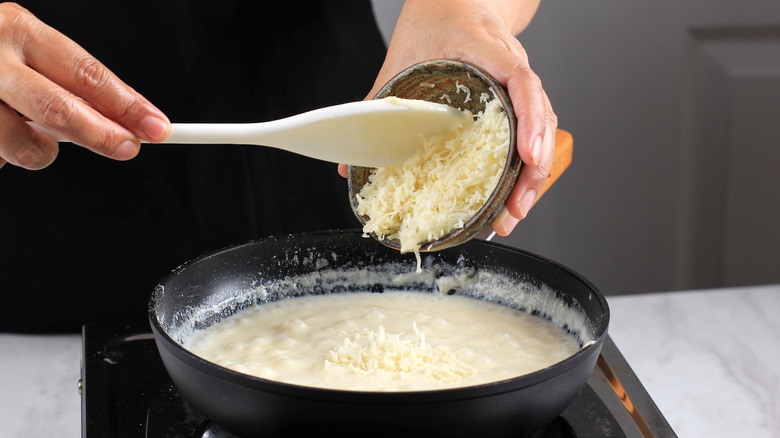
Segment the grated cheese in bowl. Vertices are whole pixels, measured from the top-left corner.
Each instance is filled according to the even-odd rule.
[[[381,239],[399,240],[401,253],[414,252],[417,258],[417,271],[421,272],[420,248],[423,243],[437,240],[460,228],[479,211],[490,197],[500,180],[507,158],[511,139],[508,119],[499,99],[494,98],[486,103],[485,111],[479,113],[473,125],[460,128],[450,137],[425,138],[424,147],[400,166],[377,168],[356,196],[358,213],[367,218],[362,231],[367,234],[373,233]]]

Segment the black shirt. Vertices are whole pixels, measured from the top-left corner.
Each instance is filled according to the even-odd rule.
[[[40,171],[26,171],[7,164],[0,173],[0,331],[35,332],[77,331],[86,322],[145,320],[147,300],[158,281],[179,264],[208,252],[270,235],[359,226],[348,205],[346,180],[339,176],[335,165],[264,147],[216,145],[144,145],[136,159],[117,163],[66,142],[52,166]],[[113,2],[89,0],[77,4],[48,1],[21,1],[22,6],[81,45],[176,122],[255,122],[276,119],[324,106],[363,99],[371,87],[386,53],[368,1],[278,2],[270,9],[267,2],[249,1],[195,2],[191,1]]]

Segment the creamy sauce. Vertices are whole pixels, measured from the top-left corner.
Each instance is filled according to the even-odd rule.
[[[185,345],[187,349],[209,361],[239,372],[277,381],[306,386],[363,391],[412,391],[469,386],[512,378],[544,368],[568,357],[579,349],[578,343],[558,327],[543,319],[509,307],[463,296],[413,292],[387,292],[382,294],[357,292],[351,293],[307,296],[271,302],[242,311],[192,335]]]

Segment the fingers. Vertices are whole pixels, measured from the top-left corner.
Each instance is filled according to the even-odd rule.
[[[25,44],[23,55],[28,65],[33,69],[98,110],[101,114],[125,127],[136,136],[150,142],[161,141],[166,137],[169,129],[167,118],[141,95],[125,84],[100,62],[71,40],[61,35],[56,30],[36,20],[32,25],[29,39]]]
[[[0,7],[0,100],[4,107],[0,151],[0,159],[27,168],[39,168],[48,164],[56,157],[56,143],[49,136],[32,129],[18,117],[17,112],[59,135],[102,155],[120,160],[130,159],[138,153],[141,139],[151,142],[163,141],[170,132],[170,123],[165,115],[74,42],[40,21],[20,6],[4,2]]]
[[[520,221],[520,220],[510,215],[505,208],[499,215],[497,219],[493,222],[492,227],[496,234],[503,237],[508,236]]]
[[[555,153],[555,133],[558,122],[547,95],[538,76],[531,70],[523,56],[520,63],[515,66],[507,79],[507,87],[517,118],[517,150],[524,164],[515,186],[507,200],[506,209],[492,225],[498,235],[505,236],[510,234],[517,224],[528,215],[538,198],[550,172]]]
[[[21,65],[6,67],[13,72],[4,80],[0,81],[0,99],[30,119],[76,143],[104,156],[125,160],[134,157],[140,148],[140,143],[137,137],[127,129],[108,119],[81,99],[51,81],[34,70]]]
[[[542,152],[537,165],[524,164],[515,186],[507,199],[506,208],[493,223],[493,228],[499,236],[508,236],[520,221],[526,217],[538,199],[551,171],[555,153],[555,133],[556,125],[545,129]]]
[[[540,162],[544,144],[547,125],[548,102],[540,80],[536,74],[526,65],[518,65],[513,71],[507,84],[507,88],[517,117],[517,137],[518,151],[525,164],[536,165]]]
[[[7,162],[13,165],[31,170],[39,170],[51,164],[58,154],[58,144],[51,137],[37,132],[26,123],[8,106],[0,102],[0,124],[3,128],[0,132],[0,168]]]

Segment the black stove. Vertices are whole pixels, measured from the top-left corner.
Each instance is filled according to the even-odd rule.
[[[109,325],[85,325],[83,329],[83,354],[80,386],[82,390],[82,437],[87,438],[238,438],[197,411],[180,395],[167,373],[158,354],[154,339],[147,323]],[[677,437],[611,339],[607,337],[597,364],[582,391],[569,407],[554,421],[532,435],[533,438],[662,437]]]

